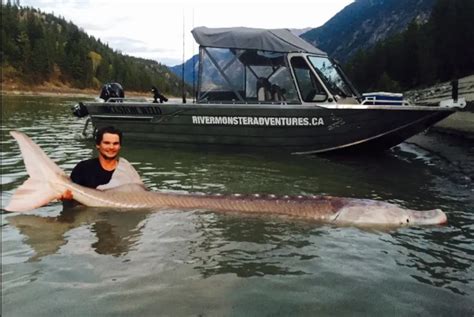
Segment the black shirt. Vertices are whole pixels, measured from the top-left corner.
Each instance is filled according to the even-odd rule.
[[[115,170],[111,171],[108,171],[102,168],[98,158],[92,158],[94,159],[85,160],[78,163],[73,169],[70,177],[73,182],[80,185],[91,188],[95,188],[100,185],[106,184],[110,182],[112,175]]]

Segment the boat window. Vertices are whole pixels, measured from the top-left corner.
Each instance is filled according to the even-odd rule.
[[[244,67],[236,58],[234,53],[228,49],[208,48],[202,52],[202,72],[200,84],[199,100],[205,99],[211,101],[244,101],[240,100],[243,94],[245,85]]]
[[[343,78],[336,66],[326,57],[312,56],[308,56],[309,60],[324,83],[332,94],[341,96],[342,98],[348,97],[353,95],[352,91],[349,85]]]
[[[287,66],[283,63],[278,65],[256,66],[249,66],[249,71],[247,72],[246,87],[246,96],[248,100],[256,100],[259,102],[284,102],[293,104],[300,103],[297,93],[295,85],[292,79],[291,74]]]
[[[297,56],[291,58],[291,65],[295,74],[296,79],[303,101],[307,102],[324,101],[327,99],[327,94],[321,84],[317,79],[306,62],[302,57]]]
[[[210,48],[201,48],[201,57],[202,63],[200,73],[200,84],[198,96],[198,102],[210,102],[215,101],[239,103],[300,103],[295,86],[286,62],[286,54],[253,50]]]

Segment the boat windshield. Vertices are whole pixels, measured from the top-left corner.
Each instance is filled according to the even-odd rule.
[[[313,56],[308,56],[309,60],[313,66],[319,76],[329,90],[333,95],[338,95],[344,98],[349,97],[354,95],[354,94],[348,83],[344,79],[344,78],[340,73],[336,65],[333,64],[327,57]]]

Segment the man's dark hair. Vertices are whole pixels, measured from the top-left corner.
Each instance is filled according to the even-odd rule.
[[[109,126],[101,128],[97,131],[95,139],[96,145],[100,145],[101,142],[105,133],[114,134],[118,135],[120,144],[122,144],[122,132],[114,127],[112,126]]]

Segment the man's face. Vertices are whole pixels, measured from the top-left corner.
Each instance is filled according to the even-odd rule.
[[[104,133],[103,136],[102,140],[99,145],[96,145],[100,155],[104,158],[108,160],[112,160],[116,158],[118,155],[121,148],[119,135],[115,134],[108,133]]]

